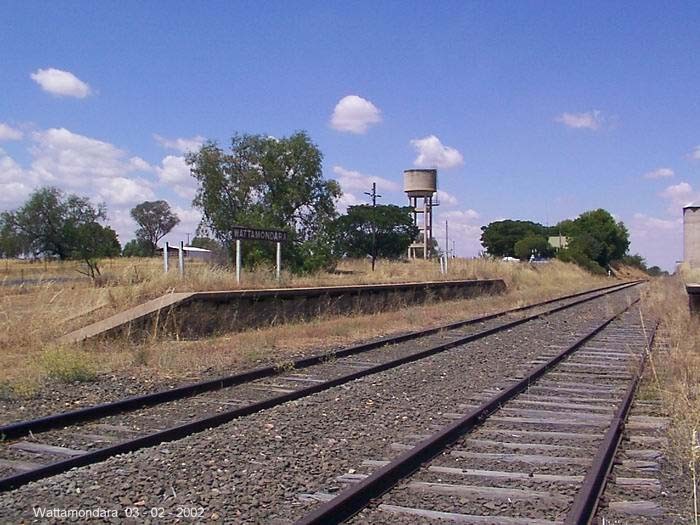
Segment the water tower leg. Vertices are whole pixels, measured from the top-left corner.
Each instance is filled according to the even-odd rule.
[[[428,200],[423,196],[423,259],[428,259]]]

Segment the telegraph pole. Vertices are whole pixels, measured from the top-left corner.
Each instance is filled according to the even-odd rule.
[[[449,244],[448,225],[448,221],[446,218],[445,223],[445,255],[444,253],[445,259],[445,273],[447,273],[447,269],[449,256]]]
[[[372,271],[376,270],[375,269],[375,263],[377,252],[377,248],[376,229],[375,218],[373,214],[372,221]],[[381,198],[381,195],[378,195],[376,191],[376,182],[372,182],[372,192],[364,192],[364,194],[370,196],[372,199],[372,206],[374,210],[376,207],[376,202],[377,198]]]

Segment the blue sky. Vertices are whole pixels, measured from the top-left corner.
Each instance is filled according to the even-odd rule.
[[[600,206],[609,210],[631,230],[632,251],[669,270],[682,255],[680,206],[700,198],[697,179],[700,168],[700,5],[696,2],[232,2],[0,2],[0,195],[0,209],[14,209],[34,187],[50,184],[106,202],[122,243],[134,234],[128,210],[143,199],[166,198],[184,220],[169,238],[176,241],[195,230],[198,216],[190,204],[194,188],[181,157],[205,138],[225,145],[235,131],[283,136],[303,128],[325,153],[324,175],[340,180],[346,192],[341,205],[362,201],[373,180],[378,180],[383,202],[403,203],[401,171],[414,166],[439,167],[440,220],[449,219],[459,255],[477,255],[480,226],[500,217],[528,219],[550,224]]]

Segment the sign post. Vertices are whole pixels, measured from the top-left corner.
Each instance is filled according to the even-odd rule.
[[[236,240],[236,281],[240,285],[241,263],[241,240],[248,240],[269,241],[276,242],[277,246],[276,255],[276,276],[278,281],[281,277],[281,243],[288,240],[288,233],[284,230],[252,228],[241,226],[234,226],[232,229],[232,238]]]
[[[280,281],[281,275],[281,242],[277,242],[276,257],[276,277],[277,281]]]
[[[237,239],[236,242],[236,280],[237,284],[240,284],[241,266],[241,243],[240,239]]]
[[[180,244],[178,252],[178,267],[180,276],[183,277],[184,275],[184,245],[183,241],[180,241]]]

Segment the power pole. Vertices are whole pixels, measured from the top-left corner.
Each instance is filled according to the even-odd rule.
[[[445,255],[444,253],[445,261],[445,273],[447,273],[447,268],[449,256],[449,244],[448,225],[448,221],[446,218],[445,223]]]
[[[372,271],[376,270],[375,269],[375,264],[377,252],[376,228],[375,219],[373,214],[372,223]],[[382,196],[377,194],[376,189],[376,182],[372,182],[372,192],[364,192],[364,194],[370,196],[372,199],[372,205],[373,209],[376,208],[376,202],[377,198],[381,198]]]

